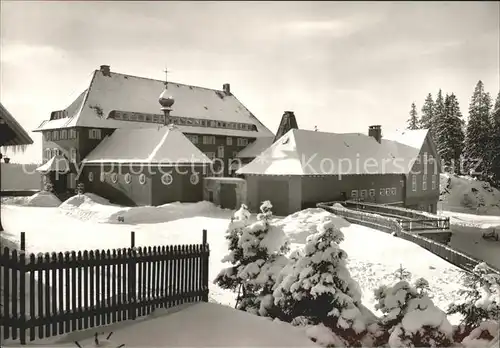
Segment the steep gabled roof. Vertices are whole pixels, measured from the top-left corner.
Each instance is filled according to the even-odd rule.
[[[0,103],[0,130],[1,134],[0,139],[0,146],[9,146],[28,145],[33,144],[33,140],[19,123],[15,119],[5,107]]]
[[[373,137],[358,133],[340,134],[294,129],[286,134],[258,156],[255,160],[238,170],[236,174],[279,175],[327,175],[370,174],[405,174],[409,173],[419,153],[428,131],[410,134],[411,140],[404,143],[384,138],[379,144]]]
[[[258,138],[239,152],[238,153],[236,157],[239,158],[254,158],[265,150],[270,146],[273,144],[274,137],[262,137]]]
[[[36,131],[66,127],[127,128],[156,128],[159,124],[151,123],[118,120],[107,118],[112,110],[120,111],[153,114],[161,114],[158,98],[165,87],[163,81],[111,72],[108,76],[100,70],[96,70],[88,87],[71,106],[63,110],[67,114],[66,118],[45,121],[38,127]],[[171,116],[189,117],[201,119],[247,123],[257,126],[257,131],[245,131],[232,129],[179,126],[179,130],[183,132],[206,134],[217,134],[253,137],[274,136],[233,94],[217,90],[182,84],[173,82],[168,82],[168,90],[175,101]]]
[[[143,129],[117,129],[111,135],[106,137],[93,151],[92,150],[81,163],[87,164],[100,163],[161,163],[166,165],[173,164],[209,164],[213,162],[203,153],[183,134],[174,127],[161,126],[155,128]]]

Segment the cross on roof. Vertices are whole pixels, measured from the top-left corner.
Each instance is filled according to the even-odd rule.
[[[165,80],[164,85],[165,83],[165,87],[167,90],[168,78],[168,73],[171,72],[167,70],[167,69],[166,67],[164,71],[165,73]]]

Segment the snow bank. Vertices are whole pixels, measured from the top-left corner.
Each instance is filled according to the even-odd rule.
[[[60,206],[61,202],[55,195],[49,192],[43,191],[42,191],[33,195],[26,199],[25,204],[25,205],[29,206],[38,207],[55,207]]]
[[[91,220],[101,222],[106,222],[108,217],[119,209],[123,209],[120,206],[111,204],[108,200],[93,193],[86,193],[82,194],[78,194],[69,198],[58,207],[63,214],[85,221]]]
[[[221,305],[201,302],[200,303],[184,305],[167,310],[161,309],[156,311],[150,316],[143,320],[123,322],[99,328],[100,331],[106,333],[113,332],[111,339],[118,344],[123,344],[127,347],[259,347],[319,347],[311,341],[303,331],[286,323],[271,320]],[[75,346],[73,342],[77,340],[82,347],[93,347],[93,337],[95,330],[87,330],[69,334],[50,345],[55,346]]]
[[[161,223],[183,218],[204,215],[210,216],[217,215],[221,210],[212,203],[205,201],[194,203],[183,203],[179,202],[171,203],[159,206],[148,206],[123,208],[113,213],[103,222],[112,223],[120,223],[120,220],[127,224],[150,223]]]
[[[473,213],[485,215],[500,215],[500,191],[492,187],[489,183],[475,179],[469,176],[459,176],[445,173],[440,175],[440,199],[439,206],[440,210],[444,210],[465,213]]]

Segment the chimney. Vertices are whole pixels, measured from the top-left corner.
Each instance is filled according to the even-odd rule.
[[[100,70],[104,76],[109,76],[107,77],[111,76],[110,71],[110,66],[108,65],[101,65],[100,68]]]
[[[275,142],[285,134],[292,129],[298,129],[298,125],[293,111],[285,111],[283,115],[275,137],[273,142]]]
[[[371,125],[373,126],[369,126],[368,135],[374,138],[379,143],[381,143],[382,138],[382,134],[381,125]]]
[[[223,90],[226,95],[231,95],[230,86],[230,84],[229,83],[225,83],[224,85],[223,83]]]

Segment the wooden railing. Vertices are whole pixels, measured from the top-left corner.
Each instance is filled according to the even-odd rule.
[[[167,308],[188,302],[208,301],[208,271],[209,249],[207,242],[207,234],[204,229],[202,244],[186,245],[143,247],[135,247],[135,234],[131,233],[131,247],[122,249],[50,253],[36,255],[24,253],[24,232],[21,236],[21,251],[3,248],[0,257],[2,289],[0,317],[3,339],[19,340],[21,344],[40,338],[54,336],[148,315],[156,308],[161,307]]]
[[[321,203],[316,206],[332,213],[343,217],[350,222],[394,234],[396,236],[414,243],[442,258],[467,272],[471,272],[476,265],[483,262],[471,256],[453,249],[445,244],[437,242],[415,232],[408,231],[404,229],[401,222],[396,219],[384,216],[346,208],[341,205],[337,205],[329,203]],[[500,275],[500,270],[492,266],[488,265],[490,272]],[[442,221],[441,218],[435,221]],[[414,227],[413,231],[417,230]]]

